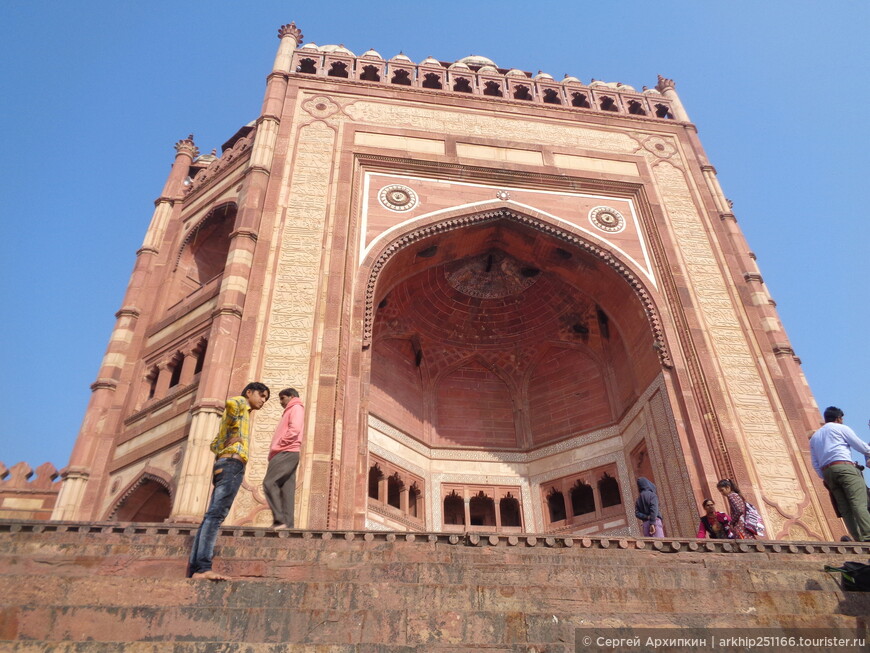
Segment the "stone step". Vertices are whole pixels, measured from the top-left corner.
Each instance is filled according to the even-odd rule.
[[[867,630],[870,594],[845,593],[822,566],[867,559],[870,546],[810,543],[731,543],[678,540],[655,541],[624,538],[515,538],[425,534],[411,538],[393,533],[280,532],[263,529],[225,528],[217,549],[216,569],[232,575],[236,580],[214,583],[183,578],[193,529],[108,525],[0,523],[0,649],[37,651],[123,650],[161,651],[160,642],[179,644],[175,651],[469,651],[573,651],[574,628],[595,626],[718,627],[733,629],[787,626]],[[207,641],[220,648],[196,648]]]
[[[283,642],[321,644],[389,643],[406,646],[424,646],[436,642],[475,646],[524,642],[530,644],[572,640],[574,628],[631,624],[635,627],[707,627],[739,629],[796,625],[806,628],[866,628],[866,619],[857,615],[805,614],[724,615],[719,612],[699,611],[693,614],[661,613],[649,616],[634,612],[607,612],[578,614],[569,610],[578,606],[566,605],[559,611],[536,611],[496,612],[441,609],[434,611],[362,609],[358,610],[308,609],[296,606],[252,607],[244,609],[208,606],[99,608],[93,607],[66,608],[32,607],[20,609],[12,619],[6,618],[5,638],[18,640],[98,642],[144,641]]]

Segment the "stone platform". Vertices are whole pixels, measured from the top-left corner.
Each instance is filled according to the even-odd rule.
[[[586,538],[429,533],[277,531],[253,528],[224,528],[217,544],[215,569],[237,578],[229,583],[186,580],[186,560],[194,529],[160,524],[100,524],[0,521],[0,651],[267,652],[306,650],[327,652],[498,651],[574,652],[575,628],[595,626],[688,626],[742,629],[757,627],[845,628],[859,636],[870,633],[870,594],[845,593],[822,566],[870,559],[870,545],[808,542],[732,542],[676,539]]]

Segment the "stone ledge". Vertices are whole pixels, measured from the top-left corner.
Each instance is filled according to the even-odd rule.
[[[378,542],[401,542],[423,544],[435,543],[476,547],[538,547],[552,549],[633,549],[675,554],[707,552],[714,553],[823,554],[851,554],[870,555],[870,543],[802,541],[744,540],[717,540],[686,538],[647,538],[526,534],[498,534],[482,532],[467,532],[463,533],[343,530],[290,530],[280,531],[264,527],[224,526],[219,535],[224,538],[331,540]],[[147,524],[140,523],[1,520],[0,533],[81,533],[104,534],[193,536],[199,525]]]

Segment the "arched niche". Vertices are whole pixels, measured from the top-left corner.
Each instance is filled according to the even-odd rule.
[[[228,203],[214,208],[198,223],[191,228],[186,234],[180,248],[170,282],[169,297],[169,306],[173,305],[223,274],[225,267],[230,244],[230,235],[234,228],[236,213],[236,204]]]
[[[172,495],[170,482],[158,471],[144,471],[120,493],[120,496],[106,518],[111,521],[156,523],[163,522],[170,516],[172,504]]]
[[[669,362],[654,305],[641,281],[619,259],[574,233],[527,215],[501,210],[412,229],[369,259],[370,275],[367,289],[364,343],[373,342],[369,350],[369,412],[429,445],[528,450],[617,422]]]

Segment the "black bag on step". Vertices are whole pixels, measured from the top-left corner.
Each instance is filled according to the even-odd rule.
[[[870,592],[870,565],[852,561],[844,563],[843,567],[837,567],[825,565],[824,570],[827,572],[836,572],[842,574],[842,585],[844,590],[849,591]]]

